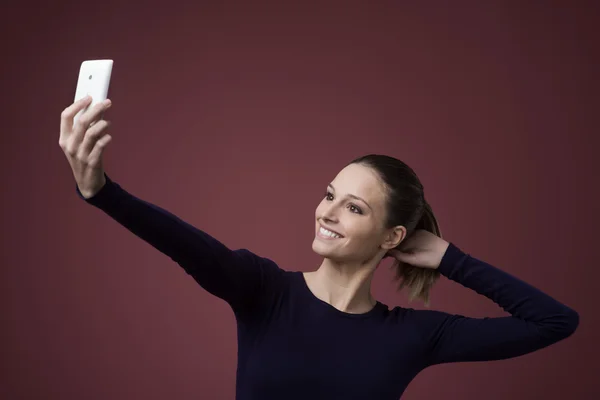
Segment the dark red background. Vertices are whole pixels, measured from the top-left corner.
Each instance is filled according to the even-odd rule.
[[[444,365],[424,370],[408,387],[404,399],[598,399],[598,384],[598,167],[594,158],[598,150],[598,14],[593,2],[366,2],[139,2],[33,2],[5,7],[3,25],[1,170],[2,202],[0,397],[4,399],[233,399],[237,348],[234,316],[224,302],[206,293],[172,261],[75,196],[74,180],[58,142],[60,112],[72,102],[79,65],[84,59],[111,58],[115,61],[110,91],[113,140],[105,154],[108,175],[134,194],[171,211],[234,248],[243,247],[272,258],[287,270],[315,270],[321,261],[310,249],[314,233],[314,211],[328,183],[349,160],[366,153],[384,153],[403,159],[418,172],[446,238],[466,251],[529,282],[580,312],[580,329],[565,341],[530,355],[499,362]],[[432,308],[474,316],[502,316],[504,312],[485,298],[444,279],[434,288]],[[395,292],[387,262],[374,279],[374,295],[386,304],[419,307]]]

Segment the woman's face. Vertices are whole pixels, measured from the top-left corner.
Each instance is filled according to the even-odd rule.
[[[316,253],[335,262],[350,263],[361,263],[366,262],[381,254],[380,258],[394,245],[389,245],[385,249],[381,247],[386,241],[391,239],[389,233],[396,230],[384,230],[384,224],[386,213],[386,195],[383,184],[378,178],[376,171],[366,166],[358,164],[350,164],[340,171],[336,177],[326,189],[322,200],[316,210],[315,238],[312,247]],[[342,236],[333,238],[327,233],[320,231],[321,227],[328,228]]]

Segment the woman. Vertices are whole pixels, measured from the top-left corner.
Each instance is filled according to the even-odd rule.
[[[324,258],[317,271],[304,273],[283,270],[273,261],[244,249],[231,250],[214,238],[163,209],[130,195],[105,174],[102,165],[102,151],[111,139],[106,130],[108,123],[99,117],[110,105],[110,99],[87,110],[73,126],[73,116],[92,102],[88,96],[63,110],[59,143],[71,165],[80,198],[103,211],[133,233],[173,259],[207,291],[227,302],[235,313],[238,332],[238,363],[236,389],[237,399],[398,399],[412,379],[424,368],[440,363],[507,359],[535,351],[570,336],[578,326],[578,313],[528,284],[461,251],[457,246],[442,239],[418,178],[407,165],[391,157],[371,155],[354,160],[335,177],[316,210],[313,250]],[[396,257],[399,276],[414,296],[427,301],[430,288],[439,276],[443,275],[491,299],[512,315],[496,318],[469,318],[437,311],[395,307],[391,309],[374,299],[370,290],[371,279],[382,258]]]

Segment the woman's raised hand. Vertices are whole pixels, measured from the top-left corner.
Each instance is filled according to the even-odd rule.
[[[72,104],[61,112],[61,118],[59,145],[64,152],[71,167],[77,186],[85,199],[92,197],[106,184],[102,162],[103,151],[112,138],[107,132],[110,123],[102,118],[103,112],[111,106],[111,101],[107,99],[99,103],[80,114],[74,124],[74,118],[79,111],[84,109],[93,101],[89,95]]]

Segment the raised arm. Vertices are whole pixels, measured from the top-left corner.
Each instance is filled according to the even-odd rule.
[[[176,262],[206,290],[212,294],[228,302],[236,312],[251,312],[281,270],[272,260],[258,256],[246,249],[232,250],[207,233],[193,226],[166,210],[132,195],[105,174],[106,183],[99,192],[90,198],[85,198],[76,186],[77,194],[88,203],[100,209],[128,230]]]
[[[429,310],[414,311],[415,320],[427,347],[428,365],[452,362],[500,360],[527,354],[550,345],[568,337],[577,329],[579,317],[577,312],[527,283],[489,264],[468,255],[451,242],[444,254],[438,269],[442,275],[492,300],[510,314],[510,316],[493,318],[472,318]]]
[[[207,291],[229,303],[238,316],[250,317],[277,279],[281,271],[275,263],[268,259],[256,255],[246,249],[232,250],[208,234],[190,225],[162,208],[137,198],[123,189],[104,173],[102,161],[104,151],[111,138],[107,131],[109,123],[101,118],[111,103],[109,99],[88,109],[74,123],[74,116],[90,104],[92,99],[87,97],[69,105],[61,114],[59,145],[64,152],[75,178],[77,194],[88,203],[99,208],[127,229],[175,261]]]

